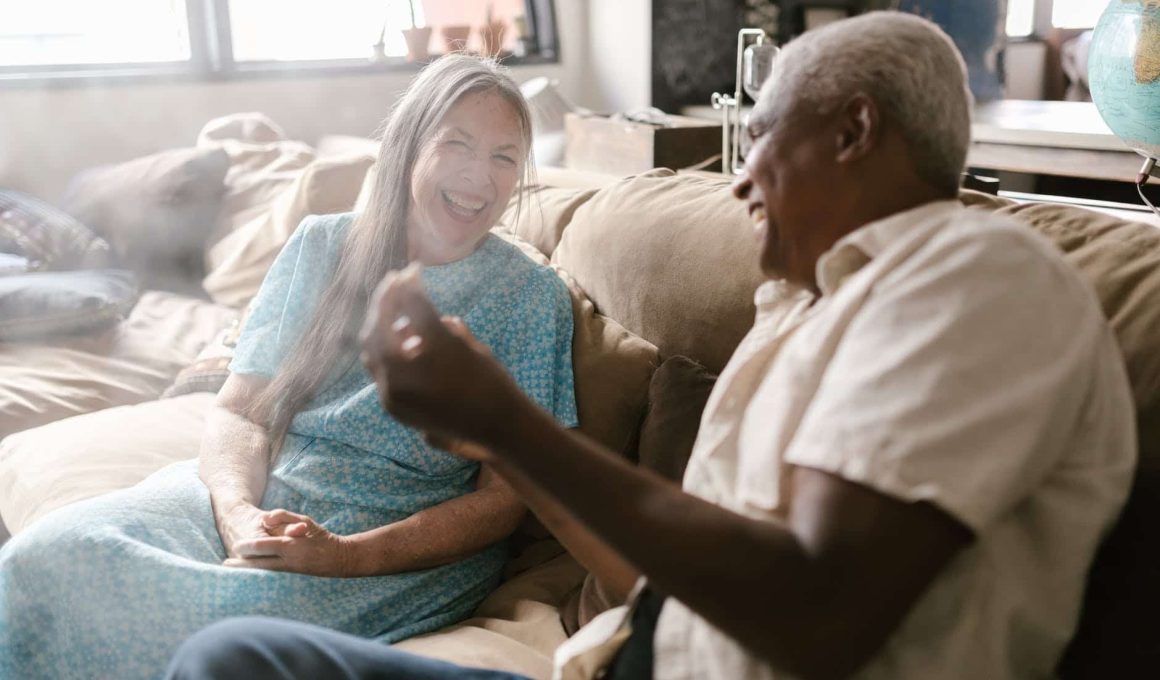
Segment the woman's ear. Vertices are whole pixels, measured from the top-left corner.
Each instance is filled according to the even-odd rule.
[[[864,157],[876,146],[880,131],[880,117],[877,105],[869,96],[859,93],[850,98],[840,112],[838,123],[837,160],[840,163],[850,162]]]

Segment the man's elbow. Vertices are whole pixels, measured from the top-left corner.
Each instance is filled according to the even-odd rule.
[[[875,620],[874,612],[840,603],[829,606],[819,601],[812,607],[808,606],[794,622],[773,635],[767,634],[763,636],[762,644],[750,646],[753,652],[764,659],[772,666],[802,680],[835,680],[852,676],[880,652],[893,631],[883,622]]]

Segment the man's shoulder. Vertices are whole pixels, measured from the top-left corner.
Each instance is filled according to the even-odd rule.
[[[1063,253],[1050,239],[1036,231],[1032,226],[1013,217],[971,208],[967,208],[957,212],[943,225],[932,233],[926,243],[914,253],[918,262],[929,267],[936,267],[953,276],[972,280],[999,277],[1012,285],[1012,293],[1021,290],[1029,293],[1036,282],[1057,284],[1039,290],[1044,293],[1065,293],[1090,298],[1093,294],[1077,269],[1066,261]]]

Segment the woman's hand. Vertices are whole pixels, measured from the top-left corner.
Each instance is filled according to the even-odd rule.
[[[530,404],[504,369],[459,319],[441,319],[424,292],[417,267],[411,266],[401,272],[389,273],[375,293],[362,334],[362,361],[375,380],[384,409],[397,419],[425,432],[428,437],[445,448],[453,442],[478,442],[485,445],[493,444],[522,406]]]
[[[221,514],[218,524],[218,531],[227,555],[232,558],[240,557],[237,547],[240,542],[260,538],[265,538],[278,534],[272,534],[264,522],[266,512],[248,503],[238,503]]]
[[[354,575],[354,547],[346,538],[330,532],[307,516],[283,510],[273,510],[263,513],[262,523],[267,535],[240,540],[235,545],[236,555],[224,561],[224,566],[254,568],[330,577],[346,577]]]

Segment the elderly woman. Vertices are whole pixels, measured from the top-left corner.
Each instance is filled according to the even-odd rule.
[[[0,554],[0,678],[148,678],[158,676],[179,642],[213,621],[241,614],[261,614],[300,620],[388,642],[439,628],[467,616],[497,583],[505,555],[503,541],[526,511],[510,487],[490,471],[429,446],[420,434],[383,413],[373,380],[360,363],[355,339],[374,288],[387,272],[412,262],[422,266],[422,283],[442,314],[457,317],[491,349],[529,397],[569,427],[576,424],[571,357],[572,317],[567,290],[549,269],[532,263],[513,246],[490,233],[529,166],[530,124],[527,106],[511,79],[496,64],[462,55],[440,59],[422,72],[397,104],[385,125],[373,195],[364,213],[307,218],[290,239],[267,275],[238,344],[230,375],[208,420],[199,461],[169,466],[133,488],[63,508],[13,539]]]

